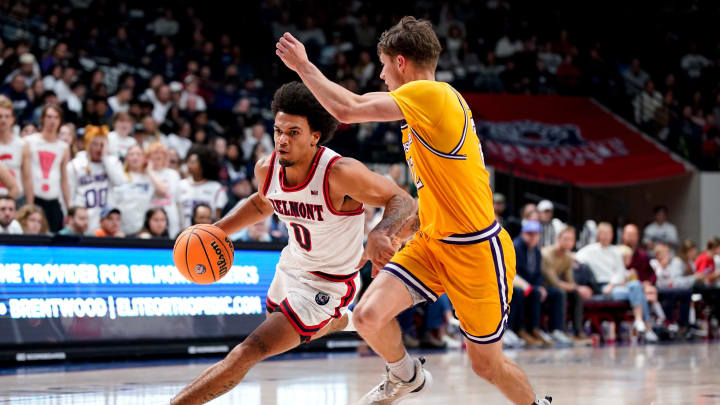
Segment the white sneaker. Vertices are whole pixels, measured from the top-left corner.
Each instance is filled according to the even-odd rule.
[[[369,392],[359,401],[358,405],[395,405],[407,399],[421,395],[429,389],[433,381],[432,376],[423,366],[425,358],[414,359],[415,365],[415,377],[410,382],[404,382],[392,374],[388,369],[383,377],[383,381]]]
[[[633,325],[633,327],[637,332],[641,334],[645,333],[647,329],[644,322],[640,321],[641,320],[636,320]]]
[[[502,338],[503,346],[510,348],[521,347],[525,347],[525,342],[521,339],[510,329],[506,329]]]
[[[644,335],[645,341],[648,343],[657,343],[659,340],[658,336],[655,333],[652,329],[647,329],[647,330]]]
[[[538,329],[539,333],[541,336],[543,340],[551,342],[554,341],[553,337],[542,329]]]
[[[445,343],[447,348],[454,349],[456,349],[462,347],[462,342],[458,340],[457,340],[450,336],[446,334],[447,335],[444,335],[442,339]]]
[[[558,343],[564,345],[572,345],[573,341],[562,331],[558,329],[552,331],[551,337]]]

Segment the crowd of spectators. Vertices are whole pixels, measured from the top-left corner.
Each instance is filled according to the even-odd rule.
[[[587,221],[582,232],[590,235],[579,242],[575,228],[553,217],[553,203],[547,200],[524,206],[518,219],[504,212],[504,196],[495,194],[496,219],[505,225],[513,235],[517,259],[517,271],[508,327],[503,341],[506,346],[552,346],[558,344],[589,344],[588,327],[584,323],[584,304],[588,301],[627,301],[631,315],[627,336],[641,336],[648,342],[656,342],[660,339],[693,339],[717,332],[717,321],[720,317],[720,237],[711,238],[702,253],[692,241],[679,239],[676,227],[668,221],[667,207],[655,207],[653,219],[641,229],[634,223],[625,224],[617,233],[611,223]],[[543,237],[543,222],[554,228],[551,237]],[[513,228],[512,223],[520,222],[520,228]]]
[[[583,29],[582,17],[573,23],[562,22],[549,6],[541,10],[513,7],[506,1],[401,1],[391,4],[352,2],[272,0],[247,4],[244,15],[226,15],[220,7],[203,7],[180,2],[160,7],[135,1],[73,0],[54,2],[0,0],[0,195],[0,231],[7,233],[82,235],[109,237],[172,238],[188,225],[215,221],[258,188],[251,170],[258,159],[272,151],[270,100],[274,89],[294,76],[274,58],[273,43],[283,32],[291,32],[306,44],[309,56],[333,80],[355,92],[383,90],[375,48],[379,33],[406,13],[432,20],[444,48],[436,76],[464,91],[581,95],[593,96],[702,169],[720,170],[720,41],[711,35],[695,36],[670,23],[661,26],[664,34],[620,41],[606,30]],[[581,304],[595,295],[630,301],[634,313],[633,329],[651,340],[655,320],[678,325],[686,333],[693,323],[689,290],[712,295],[717,282],[716,261],[720,243],[712,240],[695,261],[693,244],[681,241],[663,209],[643,232],[625,227],[618,239],[625,249],[616,249],[610,223],[582,229],[580,234],[552,217],[552,202],[525,207],[520,218],[506,220],[506,227],[514,232],[519,261],[508,337],[535,346],[586,340]],[[370,162],[396,163],[404,160],[397,123],[370,123],[341,127],[329,146],[342,154]],[[285,241],[288,231],[274,218],[231,236],[236,241]],[[436,321],[452,319],[447,303],[440,303],[428,328],[430,342],[444,341]],[[406,187],[402,166],[392,166],[389,175]],[[368,208],[368,227],[382,214]],[[567,307],[571,312],[571,329],[565,323]],[[679,307],[680,317],[670,317],[674,307]],[[693,8],[690,19],[702,12]]]

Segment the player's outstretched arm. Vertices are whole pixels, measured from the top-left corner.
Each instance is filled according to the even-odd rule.
[[[272,215],[274,211],[270,202],[262,193],[256,192],[247,198],[246,200],[231,211],[224,217],[217,221],[214,225],[222,229],[229,235],[237,232],[244,228],[259,222]],[[269,170],[270,158],[271,157],[267,156],[257,161],[255,168],[255,175],[259,185],[262,186]]]
[[[406,231],[414,226],[407,224],[415,222],[417,210],[417,205],[414,199],[391,180],[371,171],[359,161],[349,158],[341,158],[332,166],[329,177],[329,185],[331,196],[347,196],[358,202],[378,207],[385,207],[383,218],[368,236],[368,241],[359,267],[369,260],[373,263],[373,275],[387,263],[399,248],[401,243],[410,236]]]
[[[288,68],[296,72],[326,110],[341,122],[348,123],[379,121],[395,121],[403,119],[402,111],[388,93],[380,92],[375,92],[362,95],[358,95],[327,79],[317,67],[309,61],[303,44],[287,32],[279,40],[276,46],[276,53]]]

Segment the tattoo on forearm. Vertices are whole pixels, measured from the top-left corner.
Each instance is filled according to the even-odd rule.
[[[380,223],[376,226],[374,230],[384,232],[390,236],[394,236],[402,230],[408,222],[414,220],[415,206],[412,201],[397,195],[391,198],[386,204],[384,216]]]

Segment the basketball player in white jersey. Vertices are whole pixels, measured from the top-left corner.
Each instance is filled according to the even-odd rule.
[[[21,199],[23,195],[21,172],[23,143],[20,137],[16,136],[13,132],[13,127],[15,120],[12,101],[4,95],[0,95],[0,161],[14,178],[18,188],[18,194],[15,198]],[[8,195],[8,188],[0,186],[0,195]]]
[[[61,196],[68,207],[71,195],[67,178],[66,167],[69,160],[69,145],[58,138],[58,131],[62,121],[62,113],[58,105],[48,104],[42,109],[41,120],[42,125],[41,132],[26,137],[23,152],[22,172],[26,199],[28,204],[35,204],[43,208],[47,218],[50,231],[55,233],[62,228],[63,216],[60,200]]]
[[[242,343],[234,348],[225,359],[208,368],[173,399],[172,404],[202,404],[227,392],[239,383],[252,366],[263,359],[288,351],[302,343],[339,330],[353,330],[347,307],[357,294],[358,273],[356,267],[359,262],[388,260],[396,249],[363,252],[364,204],[385,208],[384,217],[373,231],[386,233],[397,245],[413,233],[409,225],[417,210],[414,200],[390,180],[369,170],[357,160],[342,157],[321,145],[331,137],[337,124],[302,83],[294,82],[282,86],[275,94],[273,102],[275,150],[271,156],[260,159],[254,168],[260,190],[215,224],[230,235],[275,213],[290,229],[290,241],[281,254],[274,279],[268,291],[266,320]]]
[[[88,125],[86,129],[84,139],[86,153],[80,154],[68,163],[67,168],[71,199],[70,206],[78,206],[87,208],[88,222],[88,230],[94,230],[99,228],[102,209],[110,204],[111,188],[124,183],[125,179],[122,166],[117,157],[109,154],[108,140],[105,128]]]

